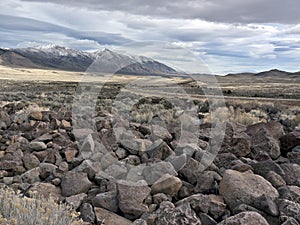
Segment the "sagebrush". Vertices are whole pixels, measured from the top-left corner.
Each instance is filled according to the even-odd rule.
[[[78,219],[79,214],[69,206],[65,204],[60,204],[56,203],[55,199],[50,196],[49,199],[45,199],[42,197],[38,197],[30,198],[23,196],[19,193],[7,188],[3,188],[5,189],[0,189],[0,224],[3,225],[84,225],[83,221]]]

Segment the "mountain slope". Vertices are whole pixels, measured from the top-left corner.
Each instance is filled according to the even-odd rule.
[[[33,63],[41,66],[41,67],[58,69],[76,71],[85,71],[88,66],[93,62],[92,56],[88,53],[67,48],[53,45],[48,45],[46,46],[32,47],[28,48],[14,49],[12,51],[17,53],[33,62]]]

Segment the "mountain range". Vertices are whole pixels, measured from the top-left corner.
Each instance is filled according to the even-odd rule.
[[[60,46],[50,44],[48,45],[24,48],[16,48],[8,49],[0,48],[0,65],[15,67],[35,68],[44,69],[55,69],[69,71],[86,71],[117,74],[138,75],[160,75],[181,76],[187,75],[183,72],[180,72],[156,60],[143,56],[139,56],[123,54],[106,49],[100,51],[90,52],[82,51]],[[278,79],[287,78],[300,78],[300,72],[292,73],[275,69],[258,73],[245,73],[229,74],[225,77],[238,79],[247,77],[248,78],[280,78]]]
[[[0,64],[7,66],[16,67],[51,69],[56,69],[68,71],[80,71],[95,70],[96,72],[120,74],[145,75],[179,75],[179,72],[172,68],[162,63],[150,58],[142,56],[133,56],[119,53],[106,49],[101,51],[89,52],[81,51],[50,44],[51,45],[40,46],[25,48],[3,49],[0,48]]]

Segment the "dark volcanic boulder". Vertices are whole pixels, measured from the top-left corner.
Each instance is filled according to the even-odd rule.
[[[298,145],[300,145],[300,132],[295,132],[297,131],[293,132],[292,132],[285,135],[280,138],[281,146],[281,150],[283,155],[285,155],[295,147]]]

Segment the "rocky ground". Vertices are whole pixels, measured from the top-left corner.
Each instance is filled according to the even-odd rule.
[[[113,117],[105,112],[99,112],[96,130],[74,128],[72,112],[66,108],[57,110],[29,106],[11,98],[16,102],[3,104],[0,109],[0,181],[2,187],[7,186],[20,191],[29,196],[35,193],[46,197],[51,194],[58,199],[70,204],[81,213],[81,217],[89,224],[144,224],[163,225],[168,224],[223,225],[280,224],[289,225],[300,224],[300,132],[296,131],[289,132],[278,122],[273,121],[247,126],[227,122],[224,140],[220,150],[210,165],[206,165],[204,155],[212,151],[210,130],[215,125],[208,123],[199,125],[196,145],[187,141],[182,145],[178,141],[182,133],[180,126],[170,123],[166,128],[156,124],[151,125],[130,122],[128,126],[131,132],[123,131],[121,140],[116,134],[116,122],[121,129],[123,120],[114,121]],[[196,134],[184,133],[187,139]]]
[[[9,186],[30,195],[35,192],[46,197],[51,194],[61,200],[73,205],[81,214],[83,220],[91,224],[173,224],[202,224],[206,225],[251,224],[300,224],[300,132],[285,133],[281,124],[277,122],[255,124],[248,127],[231,123],[227,123],[226,134],[221,149],[211,165],[203,170],[202,156],[205,151],[209,151],[209,131],[211,124],[202,124],[199,129],[200,135],[198,146],[188,145],[176,148],[176,138],[178,131],[170,126],[166,130],[156,124],[153,131],[146,125],[135,123],[130,124],[135,140],[128,138],[128,142],[118,142],[113,134],[112,122],[107,116],[103,116],[95,132],[84,129],[72,130],[72,113],[68,111],[27,111],[22,103],[10,103],[2,107],[0,111],[0,176],[1,186]],[[143,146],[152,146],[150,151],[135,151]],[[83,138],[83,142],[79,144],[73,133]],[[152,132],[156,137],[154,142]],[[174,152],[175,148],[181,152]]]

